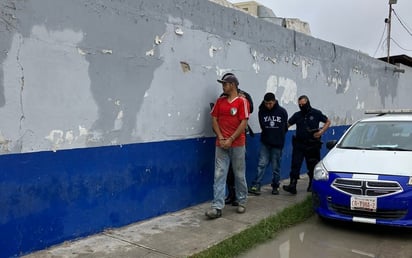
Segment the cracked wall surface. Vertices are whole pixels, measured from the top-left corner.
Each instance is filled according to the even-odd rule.
[[[333,125],[348,125],[362,116],[365,109],[408,107],[408,102],[403,96],[410,95],[402,74],[394,73],[392,66],[355,51],[260,20],[241,11],[207,1],[198,0],[150,1],[131,1],[54,0],[20,1],[4,0],[0,4],[0,117],[3,122],[0,131],[2,142],[1,153],[17,153],[78,148],[214,136],[210,127],[209,103],[214,101],[222,90],[215,80],[227,71],[234,72],[239,78],[241,88],[249,92],[258,104],[266,91],[273,91],[290,114],[297,110],[296,99],[300,94],[308,94],[314,106],[321,109],[332,118]],[[257,116],[253,114],[249,123],[258,131]]]
[[[226,72],[234,72],[240,80],[240,88],[252,94],[256,108],[267,91],[272,91],[290,114],[298,110],[296,103],[298,95],[308,94],[314,107],[319,108],[331,118],[334,126],[322,137],[325,141],[338,136],[367,109],[390,108],[409,108],[412,68],[401,65],[405,74],[393,73],[395,67],[352,50],[289,30],[232,8],[222,0],[213,0],[224,5],[202,0],[27,0],[23,1],[1,0],[0,5],[0,153],[1,160],[0,185],[0,250],[5,257],[17,256],[110,228],[119,227],[207,201],[212,197],[214,140],[211,124],[209,103],[215,101],[222,91],[217,81]],[[259,137],[248,137],[247,171],[255,171],[258,159]],[[288,177],[291,154],[291,132],[288,132],[281,164],[281,179]],[[248,121],[254,131],[260,133],[256,111]],[[255,176],[251,173],[245,173],[249,183]],[[271,182],[270,173],[261,182]]]

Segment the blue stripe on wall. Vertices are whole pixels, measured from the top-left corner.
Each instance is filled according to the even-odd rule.
[[[1,155],[0,186],[0,257],[15,256],[42,249],[61,242],[99,232],[107,228],[118,227],[185,208],[210,200],[213,195],[212,191],[214,164],[214,138],[200,138],[186,140],[146,143],[79,149],[18,154]],[[250,183],[255,177],[259,144],[259,135],[253,138],[248,136],[247,157],[247,179]],[[287,178],[289,174],[291,148],[289,131],[282,161],[281,178]],[[334,127],[334,135],[330,129],[324,139],[337,138],[348,127]],[[270,183],[272,174],[268,171],[262,183]]]

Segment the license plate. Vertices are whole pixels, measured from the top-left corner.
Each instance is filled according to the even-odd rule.
[[[366,197],[351,197],[351,210],[363,210],[376,212],[377,206],[377,200],[376,198]]]

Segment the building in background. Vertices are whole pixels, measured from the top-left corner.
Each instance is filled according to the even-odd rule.
[[[244,2],[236,3],[233,5],[243,10],[252,15],[257,17],[274,23],[283,27],[303,33],[307,35],[311,35],[310,27],[308,23],[296,18],[287,18],[277,17],[273,11],[273,10],[263,5],[262,5],[255,1],[248,1]]]

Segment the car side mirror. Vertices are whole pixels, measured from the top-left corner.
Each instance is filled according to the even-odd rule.
[[[338,141],[336,140],[330,140],[332,141],[328,141],[326,144],[326,148],[330,150],[331,149],[335,146]]]

